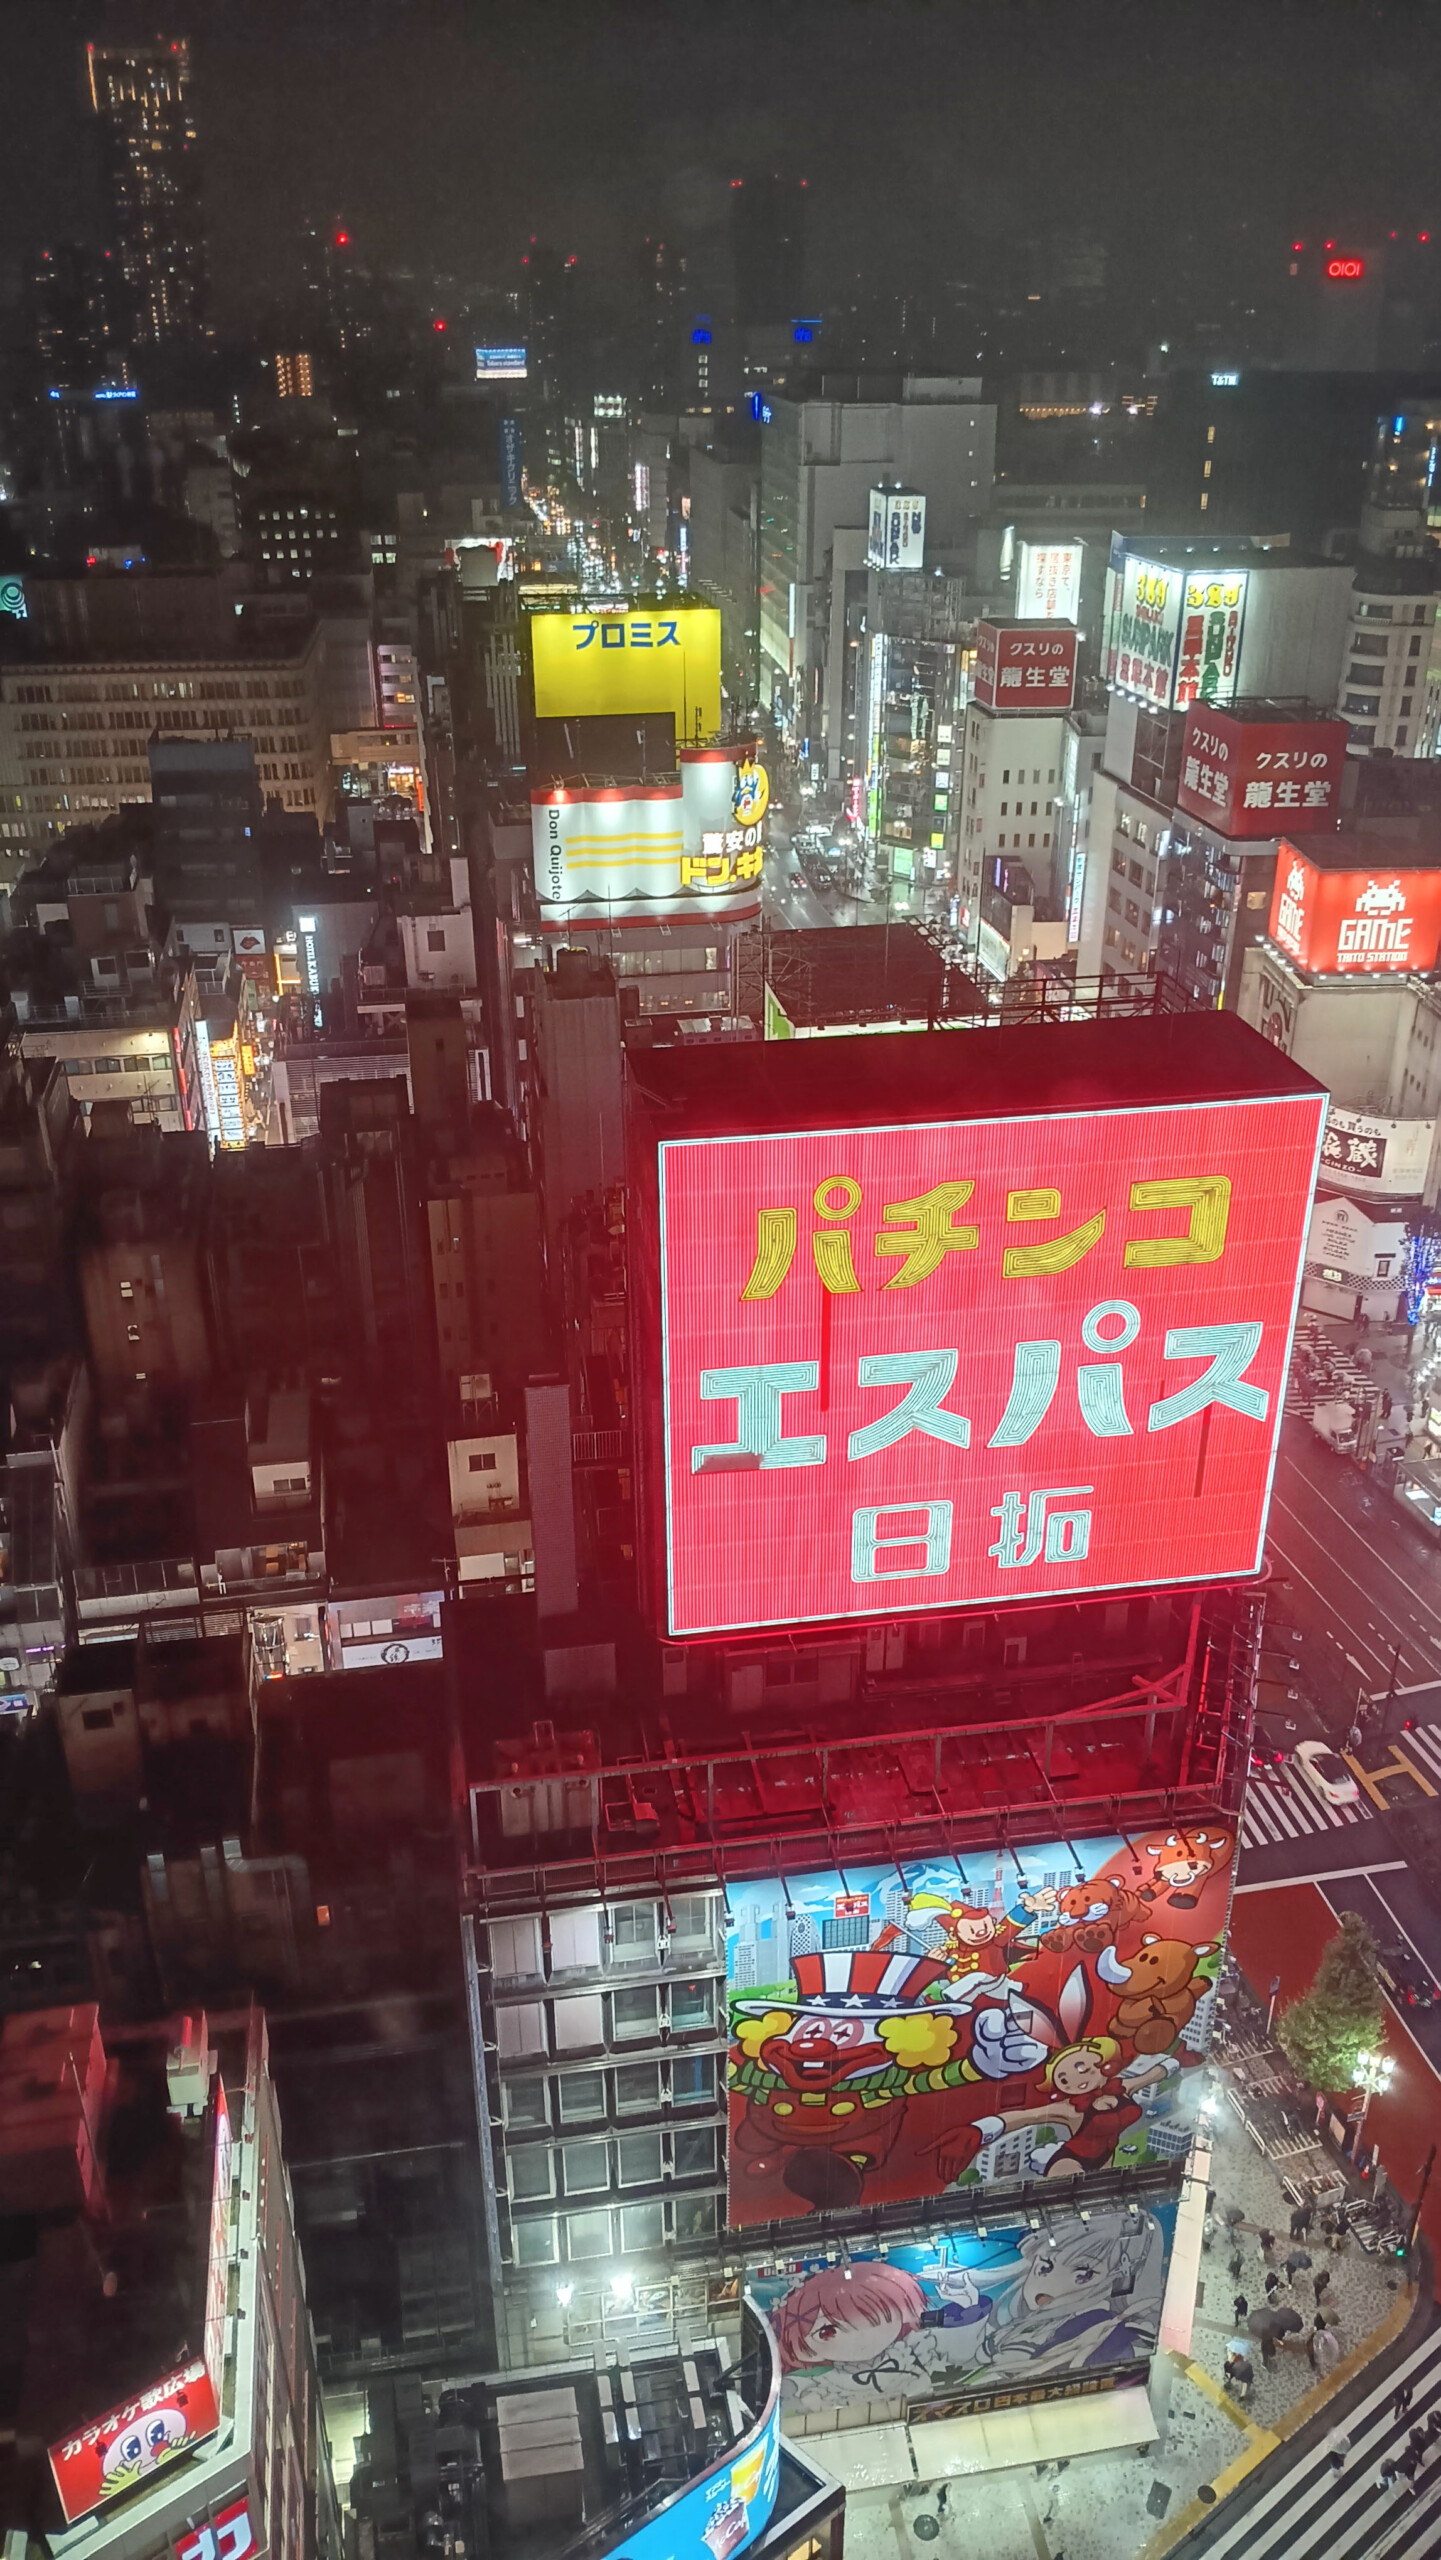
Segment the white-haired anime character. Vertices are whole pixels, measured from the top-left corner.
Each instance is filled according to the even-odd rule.
[[[1166,2243],[1152,2214],[1093,2210],[1088,2219],[1068,2218],[1047,2230],[1027,2233],[1018,2244],[1023,2273],[997,2300],[981,2341],[981,2352],[992,2370],[1016,2381],[1115,2365],[1149,2355],[1156,2345],[1162,2297]]]

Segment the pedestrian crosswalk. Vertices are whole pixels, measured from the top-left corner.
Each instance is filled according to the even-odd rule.
[[[1240,1833],[1242,1847],[1254,1850],[1351,1826],[1373,1818],[1377,1808],[1363,1792],[1356,1804],[1337,1807],[1323,1804],[1288,1766],[1254,1773],[1249,1782]],[[1408,1762],[1441,1796],[1441,1724],[1415,1726],[1384,1743],[1370,1740],[1364,1748],[1363,1764],[1376,1768],[1399,1759]],[[1400,1804],[1411,1790],[1404,1773],[1388,1782],[1391,1800]]]
[[[1208,2560],[1379,2560],[1379,2555],[1406,2554],[1406,2560],[1434,2560],[1441,2552],[1441,2435],[1424,2452],[1410,2487],[1402,2479],[1389,2486],[1380,2478],[1383,2461],[1405,2455],[1413,2429],[1425,2431],[1433,2411],[1441,2412],[1441,2328],[1435,2328],[1365,2393],[1355,2407],[1295,2460],[1287,2460],[1284,2446],[1259,2475],[1271,2485],[1229,2522],[1223,2508],[1213,2530],[1197,2539]],[[1410,2387],[1410,2404],[1397,2414],[1397,2393],[1404,2384]]]
[[[1242,1848],[1256,1849],[1353,1825],[1370,1817],[1375,1810],[1363,1796],[1358,1804],[1335,1807],[1325,1804],[1304,1789],[1304,1783],[1278,1771],[1253,1774],[1248,1785],[1240,1832]]]

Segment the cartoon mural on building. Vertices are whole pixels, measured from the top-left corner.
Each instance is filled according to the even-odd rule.
[[[736,2228],[1021,2176],[1060,2187],[1106,2165],[1179,2160],[1190,2137],[1183,2082],[1205,2053],[1227,1911],[1235,1828],[1213,1820],[1187,1830],[1049,1843],[1028,1851],[980,1854],[730,1887],[727,1955],[731,2030],[729,2222]]]
[[[1013,2228],[981,2238],[949,2234],[938,2244],[893,2245],[885,2257],[867,2255],[753,2283],[778,2337],[783,2375],[783,2416],[831,2425],[909,2410],[939,2416],[946,2403],[1018,2383],[1085,2382],[1134,2370],[1153,2353],[1158,2336],[1171,2205],[1155,2210],[1121,2206],[1062,2216],[1048,2229]]]

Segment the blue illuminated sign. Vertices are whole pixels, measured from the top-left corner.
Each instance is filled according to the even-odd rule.
[[[94,397],[97,402],[106,401],[133,401],[139,398],[138,389],[131,387],[102,387],[95,391]]]
[[[779,2487],[780,2409],[778,2396],[753,2435],[633,2532],[620,2534],[613,2546],[615,2560],[714,2560],[719,2553],[732,2560],[752,2543],[770,2520]]]
[[[747,399],[751,417],[761,424],[771,423],[773,415],[772,407],[759,392],[752,392]]]
[[[712,333],[709,328],[697,327],[691,332],[691,341],[694,346],[708,346],[712,344]]]
[[[502,504],[507,509],[518,509],[522,502],[523,436],[520,421],[511,415],[500,419],[499,430]]]

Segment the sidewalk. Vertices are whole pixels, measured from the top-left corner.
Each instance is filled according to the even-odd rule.
[[[1411,2301],[1396,2261],[1368,2256],[1353,2239],[1339,2256],[1301,2242],[1331,2279],[1324,2300],[1343,2349],[1343,2361],[1327,2384],[1320,2382],[1303,2348],[1316,2309],[1311,2274],[1301,2271],[1294,2291],[1283,2281],[1276,2303],[1295,2305],[1305,2323],[1301,2345],[1284,2342],[1269,2372],[1254,2348],[1255,2388],[1245,2410],[1228,2399],[1221,2380],[1238,2288],[1254,2309],[1264,2304],[1265,2266],[1256,2234],[1264,2226],[1276,2233],[1272,2265],[1284,2267],[1290,2207],[1276,2175],[1223,2102],[1214,2117],[1211,2191],[1217,2210],[1216,2238],[1204,2257],[1190,2357],[1175,2360],[1165,2445],[950,2479],[945,2513],[934,2541],[914,2533],[915,2519],[937,2516],[936,2482],[847,2495],[846,2560],[918,2560],[922,2549],[948,2560],[1102,2560],[1161,2560],[1206,2510],[1196,2493],[1212,2483],[1221,2497],[1402,2331]],[[1220,2222],[1225,2207],[1242,2207],[1242,2273],[1238,2283],[1226,2272],[1231,2245]],[[824,2438],[810,2438],[807,2448],[824,2464]],[[926,2429],[911,2429],[920,2460]],[[1073,2403],[1045,2404],[1060,2413]]]

